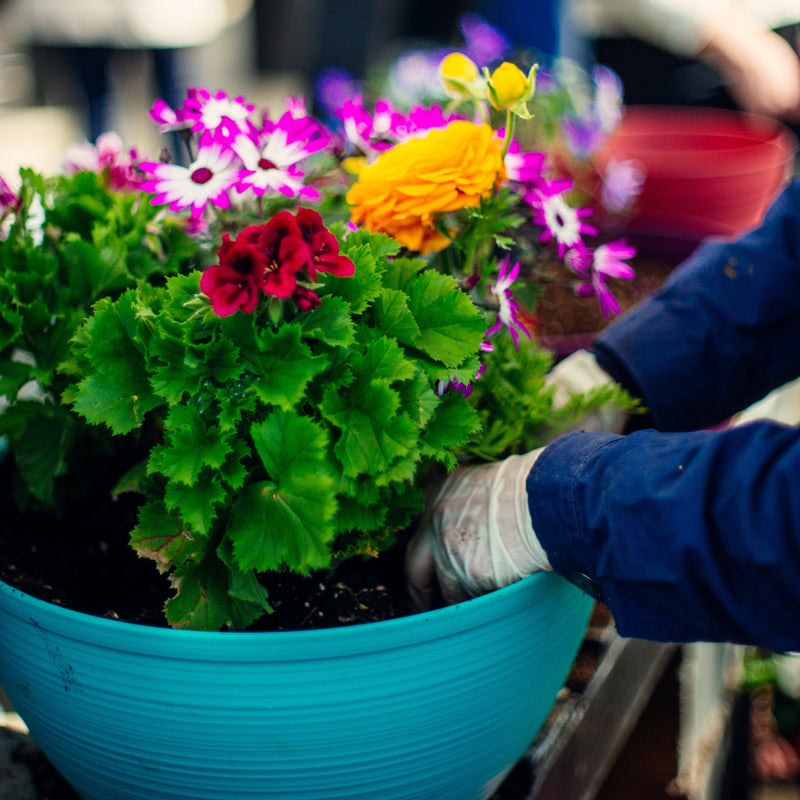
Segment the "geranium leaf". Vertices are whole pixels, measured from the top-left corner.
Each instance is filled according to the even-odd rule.
[[[395,458],[414,446],[417,438],[417,430],[406,414],[398,413],[399,395],[383,383],[372,381],[366,385],[358,384],[344,395],[332,390],[326,393],[322,408],[324,415],[341,431],[341,435],[334,447],[334,452],[341,463],[346,477],[355,477],[360,474],[375,474],[386,469]]]
[[[333,488],[335,484],[327,453],[328,439],[326,431],[313,420],[291,413],[276,411],[250,429],[254,447],[270,479],[244,487],[232,508],[228,528],[237,562],[242,569],[254,568],[260,571],[278,568],[282,565],[300,572],[308,572],[311,568],[324,566],[330,559],[328,546],[334,534],[332,521],[336,510]]]
[[[280,407],[288,410],[303,397],[307,384],[317,375],[325,369],[328,363],[325,357],[321,355],[314,356],[308,346],[301,341],[302,330],[299,325],[284,325],[277,331],[265,330],[258,335],[258,353],[248,353],[247,357],[257,359],[257,364],[253,365],[252,373],[260,376],[252,385],[253,390],[262,402]]]
[[[165,572],[189,559],[194,558],[206,548],[206,542],[192,537],[186,529],[179,515],[168,511],[164,503],[153,501],[140,506],[138,524],[130,534],[130,544],[140,555],[156,561],[160,571]]]
[[[354,314],[360,314],[365,310],[380,291],[379,267],[375,255],[370,249],[368,245],[346,247],[342,252],[352,260],[355,266],[355,273],[349,277],[339,277],[323,272],[319,277],[323,284],[319,292],[321,297],[332,295],[343,299],[349,304]]]
[[[460,290],[456,281],[451,277],[428,270],[417,275],[408,282],[409,305],[421,332],[414,344],[435,360],[450,368],[458,367],[471,355],[477,352],[486,330],[486,322],[467,295]]]
[[[282,486],[266,481],[244,487],[232,508],[228,532],[233,541],[234,553],[241,569],[274,570],[284,567],[306,575],[311,569],[325,567],[330,561],[329,544],[334,534],[333,519],[336,508],[335,503],[312,482]]]
[[[191,486],[175,481],[169,481],[166,486],[164,496],[164,503],[170,511],[178,512],[185,525],[194,533],[202,535],[207,535],[216,516],[217,507],[225,502],[227,498],[227,493],[217,476],[208,470],[204,470]]]
[[[428,423],[422,437],[425,445],[432,449],[428,453],[441,461],[440,453],[446,453],[445,448],[463,446],[481,427],[480,420],[474,409],[469,406],[462,394],[451,390],[442,397],[433,417]]]
[[[349,347],[354,342],[354,328],[349,307],[343,299],[333,296],[325,296],[321,306],[303,315],[299,319],[305,337],[319,340],[333,346]]]
[[[166,444],[153,449],[148,466],[148,473],[159,472],[171,480],[180,482],[192,487],[195,483],[204,467],[216,470],[222,467],[233,448],[228,437],[223,435],[217,426],[205,422],[196,408],[181,405],[171,407],[165,422]]]
[[[420,334],[420,330],[410,310],[407,295],[402,291],[395,289],[384,289],[376,299],[373,305],[373,311],[377,322],[387,335],[394,337],[400,342],[406,344],[413,344]]]
[[[173,627],[206,630],[217,630],[230,627],[241,628],[263,613],[263,607],[259,608],[233,597],[230,592],[232,584],[230,569],[214,553],[210,553],[199,563],[187,563],[176,570],[171,581],[178,593],[165,604],[166,617]]]
[[[410,379],[415,373],[414,364],[406,358],[400,346],[394,341],[385,337],[379,337],[365,346],[363,353],[354,354],[350,363],[353,371],[362,381],[379,380],[384,380],[391,384],[397,381],[404,381]]]

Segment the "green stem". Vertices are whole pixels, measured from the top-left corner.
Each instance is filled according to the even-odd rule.
[[[506,115],[505,136],[502,144],[501,151],[502,158],[504,159],[510,146],[512,140],[515,121],[515,116],[511,110],[507,110]]]

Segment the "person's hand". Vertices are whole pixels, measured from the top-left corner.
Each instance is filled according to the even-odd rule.
[[[747,16],[732,9],[730,13],[715,20],[713,26],[709,28],[707,44],[699,55],[717,68],[725,79],[728,90],[741,109],[789,121],[800,120],[800,59],[793,46],[778,34],[762,28]]]
[[[439,592],[446,603],[453,603],[503,587],[537,571],[551,569],[547,556],[534,534],[527,502],[526,478],[541,449],[521,456],[512,456],[499,462],[455,469],[441,487],[410,544],[406,556],[406,572],[412,601],[420,609],[432,608]]]
[[[598,364],[594,356],[589,351],[579,350],[565,358],[553,367],[546,378],[547,385],[555,387],[553,398],[553,409],[559,409],[566,405],[572,395],[584,394],[601,387],[613,384],[613,380]],[[569,429],[591,432],[622,433],[628,418],[628,412],[613,406],[607,406],[596,410],[583,417],[578,424]]]

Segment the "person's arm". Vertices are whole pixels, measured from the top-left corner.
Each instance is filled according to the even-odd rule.
[[[693,430],[721,422],[800,373],[800,181],[794,181],[776,198],[760,226],[736,240],[709,241],[672,274],[662,289],[655,295],[640,302],[598,337],[593,348],[600,367],[642,400],[659,430]]]
[[[534,463],[527,481],[528,499],[533,531],[554,569],[607,603],[622,635],[665,641],[728,641],[759,644],[775,650],[800,650],[800,430],[762,421],[723,431],[662,434],[648,429],[625,437],[579,433],[566,436],[545,448]]]

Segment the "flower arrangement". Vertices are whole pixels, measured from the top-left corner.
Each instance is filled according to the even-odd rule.
[[[545,151],[523,149],[518,122],[529,120],[536,93],[536,67],[524,72],[509,62],[481,70],[466,54],[457,52],[442,59],[438,75],[450,101],[399,110],[387,97],[370,106],[356,93],[336,107],[336,126],[320,122],[294,97],[279,118],[254,117],[255,107],[243,98],[192,88],[180,109],[157,100],[150,114],[161,130],[181,140],[187,157],[150,161],[102,142],[71,153],[72,175],[49,181],[25,172],[19,194],[7,190],[0,217],[8,223],[0,249],[4,324],[0,368],[10,405],[0,420],[18,466],[38,499],[49,501],[74,452],[70,425],[85,428],[116,455],[130,441],[129,467],[115,491],[134,491],[143,497],[130,543],[169,575],[176,593],[165,610],[172,626],[244,629],[271,607],[258,575],[283,569],[305,574],[384,549],[421,509],[431,467],[452,468],[460,459],[491,459],[532,448],[592,409],[608,403],[631,404],[621,389],[603,389],[555,408],[546,376],[553,358],[536,344],[534,302],[554,260],[568,271],[577,293],[595,295],[608,313],[616,309],[607,278],[630,277],[633,251],[623,240],[590,247],[590,209],[571,205],[569,178],[549,171]],[[25,462],[43,434],[16,425],[35,417],[64,439],[46,467]],[[21,389],[32,382],[39,396],[29,399]],[[40,301],[52,289],[53,305]]]

